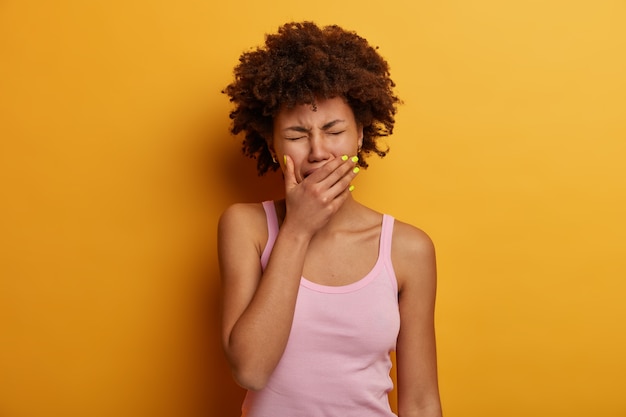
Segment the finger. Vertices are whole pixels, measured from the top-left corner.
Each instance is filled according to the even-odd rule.
[[[342,205],[345,201],[350,195],[352,193],[353,187],[349,186],[348,187],[342,188],[337,188],[336,193],[337,193],[333,199],[333,204],[335,204]]]
[[[335,197],[340,195],[347,191],[348,192],[353,191],[349,188],[351,188],[351,184],[360,171],[360,167],[354,166],[348,169],[329,189],[329,190]]]
[[[325,183],[327,187],[331,188],[337,184],[338,185],[344,184],[344,186],[347,181],[347,184],[357,175],[360,170],[356,165],[358,158],[354,157],[353,158],[343,159],[337,158],[341,161],[340,164],[330,171],[324,178],[319,181],[321,183]],[[345,180],[343,179],[348,178]]]
[[[325,183],[327,187],[331,186],[340,178],[354,166],[354,161],[346,155],[340,157],[334,158],[318,169],[309,176],[310,181],[317,183]]]
[[[293,161],[290,156],[284,154],[284,165],[285,167],[284,174],[286,189],[290,189],[298,184],[295,174],[295,170]]]

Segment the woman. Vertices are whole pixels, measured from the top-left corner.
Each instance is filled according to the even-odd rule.
[[[366,207],[354,199],[351,182],[366,165],[365,158],[369,153],[386,154],[376,140],[392,133],[397,102],[386,61],[362,37],[335,26],[321,28],[310,22],[284,24],[277,33],[266,37],[265,46],[243,54],[235,71],[235,79],[225,90],[235,107],[231,114],[233,134],[245,132],[244,153],[257,159],[258,173],[281,168],[284,176],[285,200],[230,206],[219,219],[219,256],[223,287],[223,345],[237,382],[249,391],[243,405],[243,415],[253,417],[369,417],[393,416],[387,396],[392,388],[390,352],[397,351],[398,416],[442,416],[437,381],[434,327],[433,323],[436,280],[434,249],[431,241],[423,231]]]

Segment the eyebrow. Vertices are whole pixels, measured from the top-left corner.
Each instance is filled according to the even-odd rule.
[[[284,131],[292,131],[308,133],[311,129],[301,126],[295,125],[297,126],[291,126],[284,129]],[[341,123],[346,121],[342,119],[336,119],[334,120],[329,122],[325,124],[321,127],[322,130],[326,130],[331,128],[335,126],[336,124]]]

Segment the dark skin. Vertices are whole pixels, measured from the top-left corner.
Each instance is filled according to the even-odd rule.
[[[276,203],[282,223],[266,269],[261,269],[259,259],[267,240],[267,227],[264,211],[259,204],[235,205],[226,210],[219,222],[219,256],[223,282],[223,344],[237,382],[247,389],[257,390],[263,388],[279,361],[285,348],[291,327],[301,276],[323,285],[346,285],[359,279],[367,273],[376,260],[382,215],[355,201],[350,185],[359,172],[354,169],[357,163],[350,157],[356,155],[363,133],[350,108],[342,98],[317,101],[317,112],[307,105],[282,110],[275,119],[273,135],[267,145],[281,163],[285,179],[285,200]],[[398,395],[399,416],[404,417],[420,416],[441,417],[437,382],[434,328],[434,306],[436,279],[434,248],[428,236],[418,228],[396,221],[392,249],[392,260],[398,281],[401,328],[397,343]]]
[[[373,154],[385,157],[387,150],[385,145],[379,143],[378,138],[392,134],[395,121],[396,106],[400,101],[393,91],[394,83],[390,78],[388,64],[368,42],[355,33],[336,26],[319,27],[311,22],[291,22],[280,27],[278,33],[267,35],[264,46],[243,53],[235,70],[235,80],[225,88],[224,93],[228,94],[235,108],[230,115],[233,121],[231,130],[234,135],[244,132],[243,148],[244,154],[256,159],[259,174],[285,167],[272,162],[270,145],[274,119],[283,106],[291,107],[303,104],[315,105],[315,100],[321,98],[344,97],[363,129],[363,139],[358,154],[360,167],[367,167],[366,156]]]

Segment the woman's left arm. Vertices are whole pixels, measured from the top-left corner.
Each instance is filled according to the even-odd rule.
[[[429,237],[422,231],[410,225],[396,221],[392,247],[392,259],[399,286],[399,305],[401,322],[396,355],[397,367],[398,417],[441,417],[442,413],[438,387],[434,316],[436,285],[436,266],[434,245]]]

